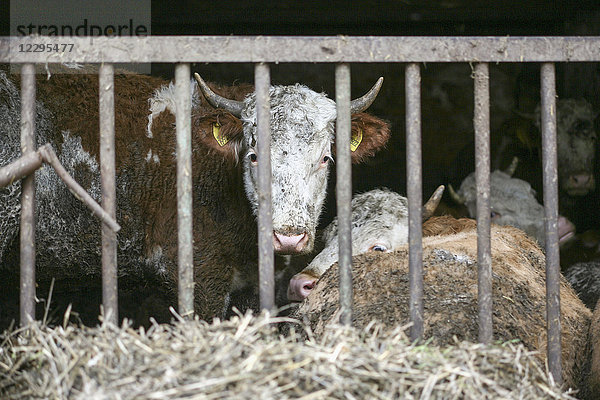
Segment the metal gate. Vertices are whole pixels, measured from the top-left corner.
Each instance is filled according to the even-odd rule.
[[[555,62],[600,62],[600,37],[340,37],[173,36],[165,37],[66,38],[60,37],[0,38],[0,63],[22,64],[22,117],[21,128],[23,157],[17,161],[28,166],[18,175],[8,167],[0,169],[0,187],[29,174],[23,181],[21,227],[21,325],[35,318],[35,244],[33,172],[45,160],[57,168],[43,152],[34,150],[35,63],[100,63],[100,137],[103,210],[95,210],[103,217],[102,245],[103,306],[110,322],[117,322],[116,236],[115,211],[115,172],[113,63],[177,63],[175,72],[177,105],[176,122],[177,140],[178,260],[179,276],[178,301],[180,315],[193,316],[192,212],[190,62],[255,62],[255,84],[258,119],[258,158],[270,161],[270,136],[268,91],[270,84],[269,63],[288,62],[336,63],[335,78],[337,114],[336,144],[338,184],[336,188],[339,231],[340,298],[343,323],[350,324],[352,317],[351,239],[350,86],[350,63],[359,62],[381,63],[406,63],[406,109],[407,191],[409,214],[409,268],[411,339],[419,339],[423,333],[423,323],[421,111],[420,62],[466,62],[474,64],[475,94],[474,123],[475,133],[477,200],[479,340],[489,344],[493,334],[492,319],[490,219],[490,160],[489,63],[516,62],[541,62],[541,89],[544,204],[546,233],[547,347],[550,370],[557,382],[562,382],[560,331],[559,256],[557,225],[558,205],[556,143]],[[274,308],[274,265],[271,210],[271,162],[258,164],[259,210],[258,220],[260,303],[262,309]]]

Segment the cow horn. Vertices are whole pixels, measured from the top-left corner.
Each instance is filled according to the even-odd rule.
[[[371,89],[366,94],[359,98],[355,99],[351,101],[350,110],[351,108],[351,114],[359,113],[364,111],[373,103],[377,96],[382,85],[383,77],[380,77]]]
[[[195,73],[194,76],[198,84],[200,89],[207,100],[212,106],[216,108],[220,108],[226,111],[239,118],[243,109],[244,105],[242,101],[231,100],[221,96],[212,91],[198,73]]]
[[[518,157],[514,156],[512,160],[510,165],[508,167],[504,172],[511,177],[512,177],[515,172],[519,161]]]
[[[434,192],[427,202],[423,206],[423,221],[427,220],[433,215],[442,197],[445,188],[444,185],[440,185]]]
[[[450,196],[456,203],[461,205],[465,203],[465,199],[457,193],[456,193],[451,184],[449,184],[448,187],[449,192]]]

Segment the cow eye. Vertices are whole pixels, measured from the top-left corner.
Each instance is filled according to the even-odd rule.
[[[327,155],[326,155],[322,158],[321,163],[323,165],[325,165],[330,162],[333,162],[333,158],[331,156]]]
[[[369,250],[372,251],[386,252],[388,250],[386,246],[380,244],[376,244],[372,246],[371,247]]]
[[[256,153],[252,152],[251,151],[248,155],[248,157],[253,165],[257,163],[257,157]]]

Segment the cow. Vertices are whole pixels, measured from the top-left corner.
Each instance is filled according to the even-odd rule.
[[[406,197],[385,188],[380,188],[356,195],[352,201],[352,239],[352,255],[356,255],[371,251],[390,252],[408,243],[408,205]],[[287,291],[288,301],[301,301],[308,296],[316,282],[325,271],[338,260],[338,225],[336,217],[325,229],[322,235],[324,248],[305,268],[290,279]],[[427,220],[435,211],[443,194],[444,186],[440,186],[432,195],[423,207],[423,219]]]
[[[599,195],[596,189],[596,169],[597,137],[594,122],[597,115],[590,103],[583,99],[565,98],[556,101],[557,166],[559,193],[559,212],[573,222],[579,231],[590,229],[600,220],[595,206]],[[519,157],[521,166],[514,176],[530,183],[538,194],[538,202],[543,200],[539,196],[542,192],[541,108],[538,103],[533,113],[521,113],[509,119],[498,129],[492,132],[491,143],[492,152],[491,159],[491,170],[505,169],[514,157]],[[449,183],[456,184],[460,182],[474,169],[473,143],[464,147],[457,155],[449,175]]]
[[[192,158],[194,250],[194,310],[201,319],[209,319],[225,315],[233,291],[258,284],[256,261],[258,252],[256,214],[258,205],[256,168],[259,161],[256,150],[256,99],[252,85],[221,86],[207,84],[196,74],[192,87]],[[148,270],[161,277],[168,288],[177,288],[177,230],[174,84],[159,78],[116,71],[114,76],[117,210],[117,219],[122,228],[118,235],[119,276]],[[306,254],[312,250],[317,222],[324,202],[330,165],[335,155],[333,149],[337,105],[323,93],[318,93],[301,84],[270,87],[273,243],[276,254]],[[95,69],[84,70],[74,74],[37,75],[36,131],[38,143],[50,143],[69,172],[96,201],[100,201],[98,79]],[[89,276],[100,272],[100,225],[60,183],[52,171],[43,168],[36,176],[38,226],[36,231],[38,276],[41,280],[57,277]],[[375,99],[382,83],[382,77],[367,94],[351,102],[353,147],[352,162],[357,163],[373,155],[384,146],[390,135],[389,123],[363,112]],[[7,164],[19,156],[19,77],[0,70],[0,143],[0,165]],[[19,182],[0,192],[0,267],[13,268],[18,260],[18,222],[20,186]]]
[[[478,337],[478,321],[477,226],[474,220],[444,216],[431,218],[423,224],[423,231],[429,234],[423,240],[424,338],[436,345],[452,344],[456,340],[476,341]],[[493,340],[519,340],[530,350],[535,351],[542,366],[546,360],[545,266],[544,252],[534,240],[517,228],[492,224],[491,231],[492,293],[493,307]],[[394,329],[409,323],[408,245],[390,253],[370,252],[353,257],[352,267],[353,281],[353,303],[352,324],[359,329],[366,328],[374,320],[383,325],[383,329]],[[570,387],[580,387],[589,362],[588,330],[590,326],[591,311],[582,303],[565,279],[560,279],[562,342],[562,362],[565,384]],[[320,338],[330,323],[337,323],[340,315],[339,300],[339,269],[335,263],[322,276],[308,296],[290,315],[309,325],[311,333]],[[375,241],[387,228],[372,229],[370,235]]]
[[[516,158],[506,171],[496,170],[490,174],[490,203],[491,221],[496,224],[514,226],[522,230],[535,239],[544,247],[545,243],[544,208],[536,199],[536,193],[528,182],[512,177],[516,167]],[[450,195],[456,203],[465,205],[471,218],[476,218],[476,209],[477,191],[475,173],[471,172],[461,183],[459,190],[455,192],[450,184],[449,189]],[[564,244],[575,236],[575,226],[566,218],[559,215],[558,223],[559,244]]]

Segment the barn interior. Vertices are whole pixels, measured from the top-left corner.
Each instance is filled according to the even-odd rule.
[[[600,3],[595,0],[536,0],[524,2],[517,0],[392,0],[351,2],[336,0],[327,2],[282,0],[277,2],[259,0],[251,2],[236,0],[228,2],[152,1],[152,35],[367,35],[390,36],[600,36]],[[473,84],[471,66],[467,64],[422,64],[423,195],[426,199],[438,185],[451,182],[455,185],[474,168],[471,164],[456,160],[462,149],[472,145]],[[354,166],[352,187],[354,193],[384,186],[402,194],[406,194],[406,181],[404,64],[352,64],[352,98],[358,97],[368,90],[380,76],[384,77],[384,84],[377,99],[368,111],[391,122],[392,136],[386,149],[364,164]],[[539,98],[539,65],[534,63],[492,65],[490,74],[492,135],[497,134],[516,111],[532,113]],[[600,65],[596,63],[557,64],[557,93],[559,97],[583,97],[600,111]],[[335,95],[333,64],[277,64],[270,67],[272,84],[303,83],[315,90]],[[227,83],[253,81],[254,66],[246,63],[224,64],[194,63],[191,69],[208,81]],[[93,324],[97,319],[97,306],[102,302],[98,285],[90,284],[83,289],[71,289],[81,293],[81,298],[73,308],[84,322]],[[121,316],[131,316],[127,305],[136,303],[140,288],[133,282],[120,282],[122,289],[133,288],[123,294]],[[320,224],[324,226],[335,216],[335,171],[331,171],[328,201]],[[2,325],[18,313],[18,294],[3,292],[4,304],[13,303],[1,312]],[[151,74],[171,79],[174,75],[174,66],[170,64],[153,64]],[[584,229],[600,228],[600,211],[590,210],[594,218],[586,217]],[[0,33],[7,36],[9,28],[8,18],[0,21]],[[49,286],[40,287],[38,297],[47,299]],[[0,14],[8,15],[8,1],[0,4]],[[56,316],[66,305],[57,303]],[[169,317],[168,313],[157,317],[160,321]],[[44,303],[40,302],[39,312],[43,312]],[[149,284],[144,290],[152,291]]]

